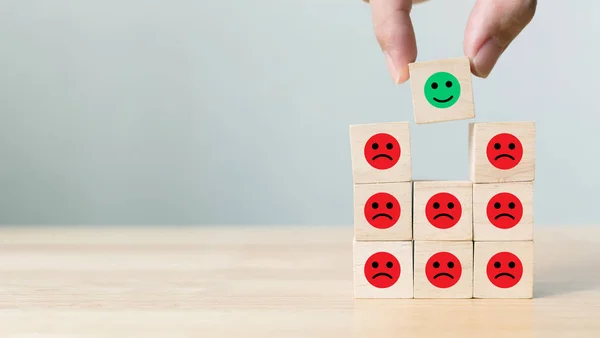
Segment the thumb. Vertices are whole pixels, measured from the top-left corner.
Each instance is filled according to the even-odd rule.
[[[477,0],[468,20],[467,26],[465,31],[464,48],[465,55],[472,59],[472,71],[474,75],[485,78],[489,75],[501,55],[511,43],[531,21],[535,13],[537,4],[537,0]]]
[[[385,56],[388,68],[394,82],[398,84],[407,81],[409,76],[408,64],[416,60],[417,51],[415,35],[412,23],[410,17],[410,12],[412,8],[413,0],[369,0],[370,4],[375,35],[380,46]]]

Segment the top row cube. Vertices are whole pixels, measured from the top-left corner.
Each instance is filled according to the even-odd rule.
[[[536,127],[535,122],[521,121],[523,122],[488,122],[470,123],[468,140],[469,148],[469,172],[470,180],[474,183],[526,182],[535,180],[536,158]]]
[[[468,141],[469,176],[472,183],[479,183],[527,182],[535,180],[536,143],[535,139],[536,131],[535,122],[478,122],[469,124]],[[350,126],[351,153],[353,180],[355,184],[367,184],[405,182],[412,181],[412,157],[411,152],[410,129],[408,122],[388,122]]]
[[[424,124],[446,121],[471,119],[475,117],[470,60],[466,57],[414,63],[409,64],[410,80],[413,102],[415,123]]]
[[[376,183],[407,182],[412,180],[412,166],[410,132],[409,122],[389,122],[358,125],[351,125],[349,129],[350,134],[353,180],[355,184]]]

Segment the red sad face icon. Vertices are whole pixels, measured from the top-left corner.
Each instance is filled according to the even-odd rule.
[[[462,274],[462,265],[456,256],[448,252],[439,252],[430,257],[426,265],[425,273],[427,278],[432,285],[439,288],[448,288],[454,286],[459,280]]]
[[[401,153],[400,145],[396,138],[386,133],[381,133],[374,135],[366,142],[364,150],[364,155],[368,163],[373,167],[380,170],[390,169],[399,161]]]
[[[364,274],[369,283],[375,287],[380,288],[386,288],[390,287],[396,283],[400,277],[401,269],[400,264],[396,257],[387,252],[377,252],[369,257],[364,266]]]
[[[523,265],[519,258],[515,255],[509,252],[500,252],[491,257],[487,265],[487,276],[491,283],[497,287],[502,288],[509,288],[513,287],[521,280],[523,273]]]
[[[440,229],[447,229],[452,227],[457,224],[461,217],[462,213],[462,209],[461,204],[455,196],[449,193],[442,192],[437,194],[436,194],[430,198],[426,205],[425,212],[427,218],[431,225]]]
[[[523,156],[523,148],[519,139],[513,135],[508,133],[502,133],[493,137],[488,143],[486,151],[487,157],[491,164],[498,169],[507,170],[514,168],[519,164]]]
[[[501,229],[510,229],[519,223],[523,215],[523,206],[520,200],[514,194],[503,192],[492,197],[488,203],[486,208],[487,216],[491,224]]]
[[[401,208],[399,203],[395,197],[390,194],[381,192],[373,195],[367,201],[364,207],[364,214],[369,224],[378,229],[386,229],[392,227],[399,220],[401,212]]]

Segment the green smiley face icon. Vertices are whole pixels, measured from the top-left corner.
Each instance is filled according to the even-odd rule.
[[[427,101],[436,108],[448,108],[454,105],[459,99],[461,92],[460,84],[455,76],[447,72],[437,72],[430,76],[425,83],[424,92]]]

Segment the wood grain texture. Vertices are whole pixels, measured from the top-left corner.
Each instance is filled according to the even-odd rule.
[[[351,159],[353,178],[354,184],[375,183],[406,182],[412,181],[412,164],[410,126],[408,122],[384,122],[349,126]],[[390,137],[396,141],[400,151],[400,158],[394,157],[388,160],[384,157],[376,159],[376,163],[385,165],[394,163],[391,167],[383,169],[375,167],[368,162],[374,158],[373,154],[393,154],[393,151],[386,150],[387,143],[391,142]],[[387,134],[387,136],[380,138],[376,138],[372,141],[372,137],[379,134]],[[371,149],[375,142],[378,150]],[[365,146],[369,154],[367,159],[365,152]]]
[[[518,121],[520,122],[482,122],[470,123],[468,128],[469,178],[473,183],[495,183],[535,181],[536,140],[536,122]],[[502,155],[507,154],[513,156],[512,161],[508,156],[496,159],[496,155]],[[498,134],[509,134],[509,137],[495,139]],[[509,148],[511,143],[521,143],[514,149]],[[493,155],[491,161],[488,157],[488,148]],[[501,167],[511,162],[515,166],[507,167]],[[491,149],[497,142],[498,150]],[[519,157],[515,152],[521,153]]]
[[[414,246],[414,298],[473,298],[473,241],[415,241]],[[448,273],[452,278],[453,285],[450,284],[447,276],[440,276],[432,280],[440,284],[434,285],[429,279],[426,272],[428,268],[436,274],[442,272]],[[450,268],[447,263],[452,261],[453,265]],[[440,263],[435,267],[434,262]]]
[[[366,242],[354,241],[354,274],[355,298],[413,298],[413,241],[396,241],[392,242],[372,241]],[[376,262],[379,266],[369,268],[371,262]],[[375,276],[380,273],[388,273],[389,279],[385,276]],[[388,284],[384,286],[376,284],[381,281]],[[393,265],[386,267],[385,264],[393,261]],[[392,272],[399,266],[401,268],[397,272]],[[377,255],[385,254],[383,257]],[[393,278],[398,278],[394,282]]]
[[[434,240],[459,241],[473,240],[473,214],[472,210],[473,204],[472,183],[468,181],[414,181],[413,186],[413,204],[414,208],[413,227],[413,238],[416,240],[423,240],[436,241]],[[450,215],[452,219],[443,215]]]
[[[475,242],[474,259],[474,271],[473,294],[474,298],[533,298],[534,271],[534,241],[513,241],[505,242]],[[502,273],[510,273],[511,277],[499,275]],[[510,263],[515,263],[517,266],[506,266]],[[512,282],[515,284],[508,285],[504,283]],[[498,267],[494,267],[493,263],[498,263]],[[520,274],[516,272],[516,270],[520,270]],[[507,258],[506,254],[511,255]]]
[[[473,184],[473,237],[475,241],[529,241],[533,240],[534,225],[534,213],[533,209],[534,201],[534,182],[519,182],[480,184]],[[490,210],[488,215],[488,205]]]
[[[535,279],[533,299],[518,300],[464,299],[436,299],[353,300],[352,263],[353,226],[342,227],[277,227],[257,226],[253,227],[147,228],[95,227],[69,228],[0,228],[0,337],[78,337],[143,338],[216,337],[438,337],[598,337],[600,332],[600,227],[553,227],[537,226],[535,236]]]
[[[355,236],[356,240],[363,241],[367,240],[374,241],[401,241],[412,240],[413,231],[412,222],[412,182],[400,182],[396,183],[368,184],[354,184],[354,220]]]

